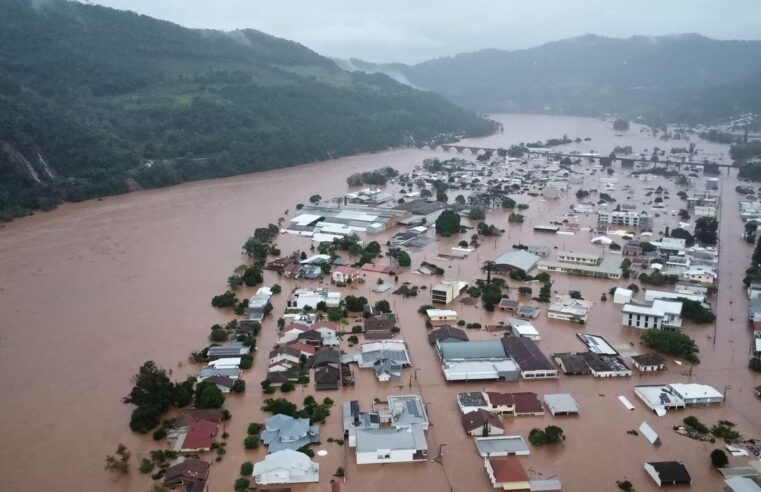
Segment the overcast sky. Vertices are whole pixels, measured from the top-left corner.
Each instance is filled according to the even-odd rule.
[[[127,9],[190,27],[230,30],[241,28],[253,28],[301,43],[323,55],[344,58],[354,57],[377,62],[399,61],[409,63],[487,48],[514,49],[534,46],[549,41],[590,33],[619,37],[635,35],[663,35],[694,32],[721,39],[761,39],[761,0],[755,0],[555,0],[373,0],[95,0],[92,2],[116,8]]]

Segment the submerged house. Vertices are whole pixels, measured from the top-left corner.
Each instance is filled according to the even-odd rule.
[[[266,419],[264,429],[261,434],[261,438],[263,443],[268,446],[268,453],[273,453],[277,451],[288,449],[296,451],[300,448],[309,444],[319,442],[320,432],[319,427],[311,425],[308,418],[295,418],[282,414],[276,414]]]
[[[313,462],[306,454],[289,449],[285,449],[267,455],[263,461],[254,464],[253,475],[255,483],[259,485],[280,484],[311,483],[319,481],[319,464]]]

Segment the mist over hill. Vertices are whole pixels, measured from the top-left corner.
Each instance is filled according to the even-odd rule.
[[[540,112],[596,116],[612,113],[633,117],[640,116],[656,121],[710,122],[742,112],[761,113],[761,41],[718,41],[694,34],[619,39],[588,35],[549,43],[533,48],[513,51],[485,50],[427,61],[416,65],[392,64],[376,65],[356,60],[345,62],[343,67],[386,73],[398,80],[407,80],[411,85],[440,93],[457,104],[480,112]]]

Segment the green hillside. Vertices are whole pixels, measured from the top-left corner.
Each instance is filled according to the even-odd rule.
[[[38,208],[49,208],[64,200],[79,200],[125,192],[131,188],[164,186],[186,181],[282,167],[454,135],[481,135],[493,132],[495,124],[457,106],[432,93],[415,90],[379,74],[349,73],[301,45],[251,30],[228,32],[189,29],[133,13],[63,1],[51,1],[36,9],[29,0],[0,0],[3,13],[0,17],[0,218],[8,219]]]

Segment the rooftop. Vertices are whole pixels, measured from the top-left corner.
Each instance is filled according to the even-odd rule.
[[[501,418],[494,413],[483,409],[477,409],[479,410],[472,411],[462,415],[461,418],[462,425],[466,432],[470,432],[477,429],[481,428],[485,425],[495,428],[501,429],[505,428]]]
[[[546,394],[544,397],[544,401],[552,414],[574,414],[579,412],[579,408],[578,404],[570,394]]]
[[[507,357],[503,346],[501,342],[497,340],[489,340],[485,341],[464,341],[458,342],[436,343],[442,359],[446,361],[461,360],[496,359],[504,359]]]
[[[356,428],[356,446],[357,452],[373,452],[380,449],[389,450],[427,450],[427,444],[424,432],[421,426],[416,425],[406,428],[384,428],[380,429],[368,428]]]
[[[505,337],[501,339],[505,352],[510,354],[522,371],[554,371],[555,368],[532,339],[524,337]]]
[[[539,261],[540,257],[522,250],[515,250],[502,254],[493,261],[497,265],[507,265],[521,270],[525,272],[531,271]]]
[[[479,437],[475,438],[475,444],[481,457],[508,455],[508,454],[527,455],[531,452],[522,436],[517,435],[514,436]]]
[[[488,462],[493,472],[494,478],[496,483],[524,482],[529,481],[529,476],[518,458],[514,456],[505,456],[507,457],[488,458]]]

